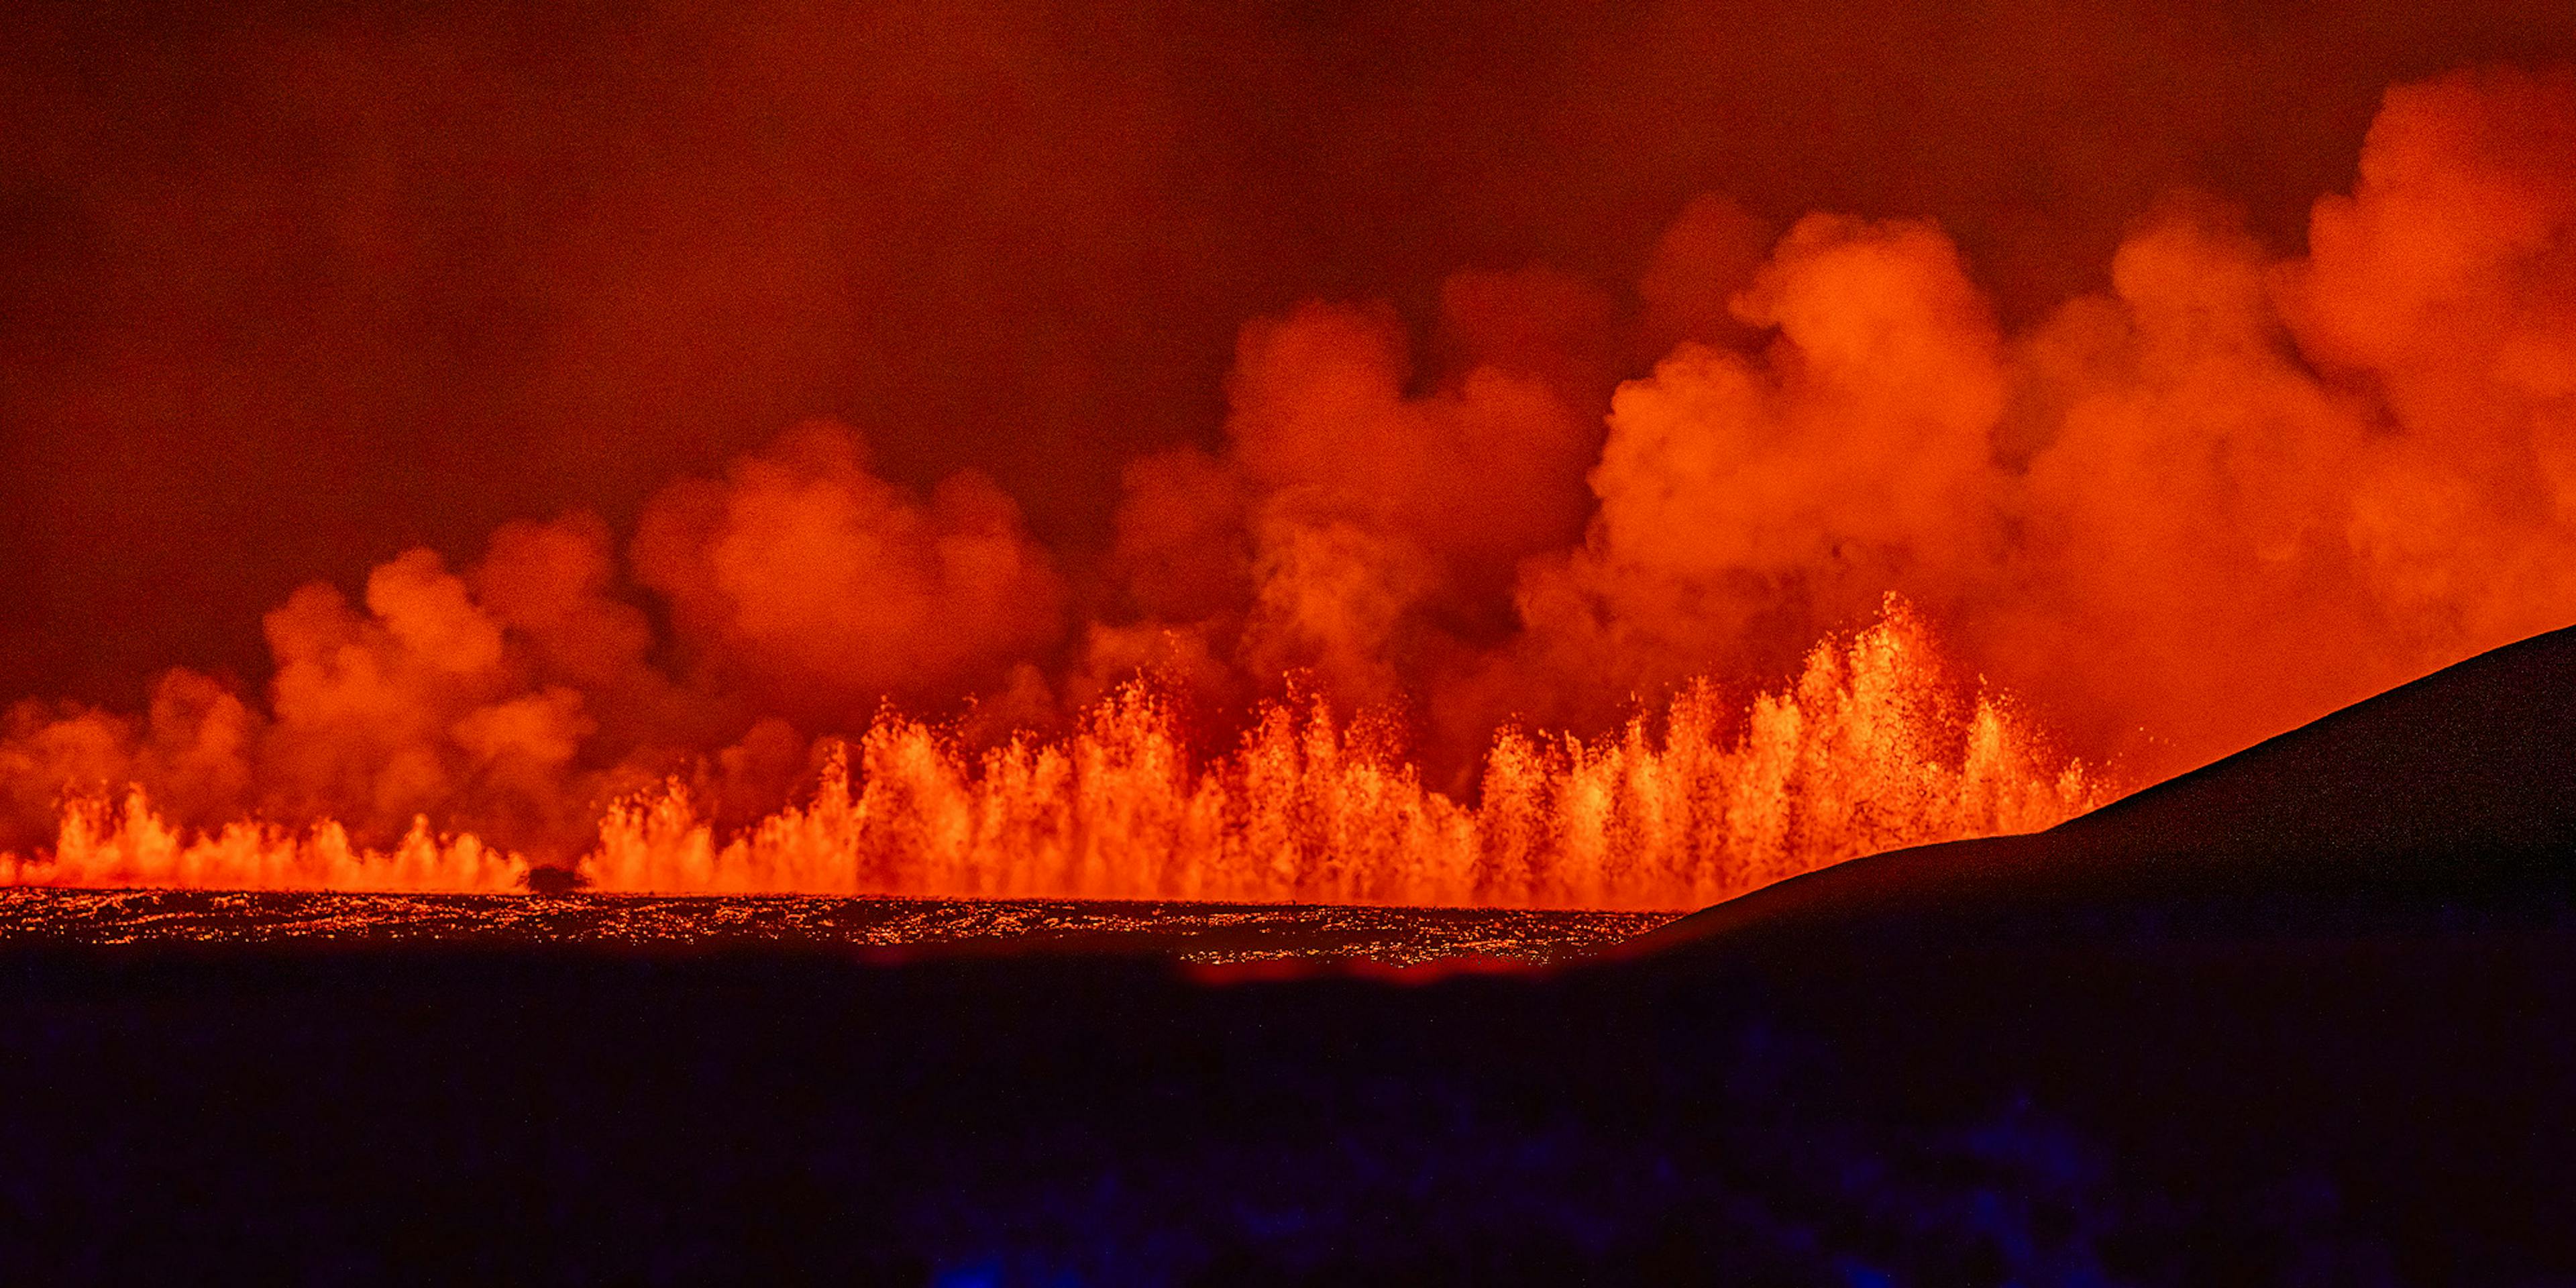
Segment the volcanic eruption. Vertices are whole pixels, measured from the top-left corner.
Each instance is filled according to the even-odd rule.
[[[0,5],[0,1282],[356,1280],[962,1284],[2542,1284],[2576,1276],[2576,178],[2576,6],[2197,0],[1471,0],[385,3],[31,4]]]
[[[584,510],[508,521],[475,552],[384,551],[358,593],[314,580],[265,613],[266,682],[169,669],[140,710],[33,698],[12,708],[0,754],[0,882],[487,891],[576,881],[609,891],[1111,896],[1587,907],[1693,907],[1877,849],[2039,829],[2442,664],[2576,618],[2576,76],[2483,68],[2389,89],[2347,190],[2315,199],[2304,253],[2275,254],[2217,197],[2173,196],[2131,226],[2098,289],[2010,325],[1937,223],[1820,212],[1776,223],[1717,193],[1688,202],[1621,290],[1545,267],[1448,276],[1422,329],[1387,302],[1312,300],[1242,323],[1224,383],[1220,441],[1141,452],[1125,462],[1106,543],[1051,546],[1007,488],[971,468],[913,488],[872,458],[872,433],[826,418],[654,489],[626,523]]]

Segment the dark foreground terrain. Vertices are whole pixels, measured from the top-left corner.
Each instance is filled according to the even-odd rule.
[[[2576,721],[2576,637],[2562,631],[2476,659],[2045,834],[1864,859],[1671,924],[1629,954],[1538,973],[1403,979],[1184,966],[1150,953],[941,956],[892,965],[773,944],[680,952],[622,946],[43,944],[0,947],[0,1281],[179,1278],[996,1283],[2576,1284]]]

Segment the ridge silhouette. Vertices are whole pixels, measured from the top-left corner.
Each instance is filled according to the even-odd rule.
[[[1909,848],[1852,860],[1707,908],[1631,942],[1630,952],[1724,949],[1825,930],[1915,933],[2184,933],[2212,930],[2362,929],[2561,914],[2576,892],[2576,626],[2542,634],[2469,658],[2042,832]]]

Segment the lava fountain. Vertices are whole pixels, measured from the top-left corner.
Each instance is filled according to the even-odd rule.
[[[1925,628],[1900,603],[1853,638],[1817,645],[1793,686],[1734,709],[1704,680],[1599,739],[1506,730],[1488,751],[1472,802],[1428,788],[1371,721],[1339,722],[1325,701],[1264,703],[1234,749],[1197,757],[1167,700],[1137,681],[1094,704],[1075,733],[972,751],[929,722],[888,716],[827,757],[811,795],[727,836],[702,817],[678,779],[612,804],[574,870],[593,888],[612,892],[1138,898],[1591,908],[1675,908],[1701,905],[1842,859],[1891,847],[2042,828],[2100,802],[2106,782],[2084,764],[2053,756],[2007,702],[1983,693],[1962,701]],[[333,820],[294,829],[241,821],[196,834],[163,820],[138,787],[121,799],[68,800],[53,854],[0,857],[0,885],[486,892],[526,888],[530,861],[467,834],[435,835],[424,818],[391,847],[365,849]]]
[[[377,563],[358,594],[313,581],[265,614],[266,687],[171,669],[140,713],[30,700],[0,718],[0,873],[9,884],[496,891],[585,883],[597,891],[1111,897],[1609,908],[1693,907],[1875,849],[2039,828],[2468,656],[2576,620],[2576,71],[2479,68],[2387,91],[2347,191],[2315,200],[2303,249],[2279,254],[2224,203],[2178,196],[2133,223],[2096,288],[2011,325],[1936,223],[1814,211],[1781,228],[1715,192],[1687,201],[1622,293],[1551,270],[1452,273],[1425,318],[1382,303],[1311,300],[1239,327],[1218,424],[1202,439],[1130,444],[1095,533],[1050,544],[1010,490],[975,468],[915,481],[872,460],[871,430],[813,419],[705,474],[650,480],[625,526],[586,509],[504,523],[472,563],[423,545]],[[1027,460],[1048,450],[999,432],[966,438]]]

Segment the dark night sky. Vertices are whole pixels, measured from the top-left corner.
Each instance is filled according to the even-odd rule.
[[[154,668],[180,663],[260,676],[259,613],[307,578],[342,581],[414,542],[469,560],[498,522],[589,506],[624,528],[651,491],[821,413],[861,427],[887,476],[921,485],[966,465],[995,477],[1070,565],[1103,542],[1121,462],[1147,448],[1216,436],[1236,327],[1308,297],[1391,299],[1420,325],[1445,273],[1543,262],[1617,288],[1691,194],[1721,190],[1780,223],[1814,207],[1940,219],[2014,320],[2097,284],[2122,229],[2172,187],[2202,187],[2243,206],[2259,236],[2295,251],[2312,197],[2350,185],[2354,154],[2383,87],[2475,60],[2552,61],[2576,55],[2576,10],[2565,6],[1906,3],[965,4],[885,9],[782,1],[740,4],[18,5],[0,23],[0,695],[61,692],[131,706]]]

